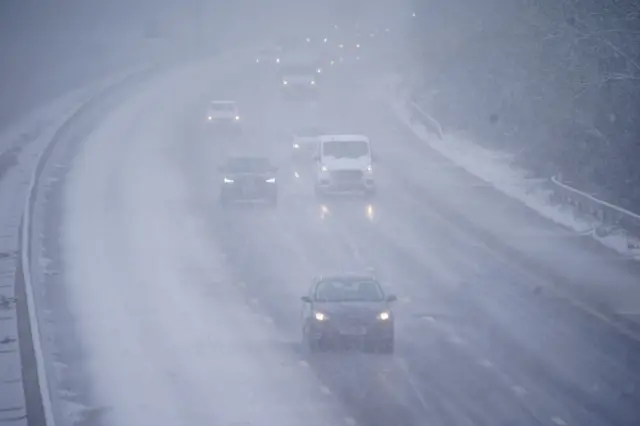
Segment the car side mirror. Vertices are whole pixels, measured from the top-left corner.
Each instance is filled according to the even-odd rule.
[[[301,299],[304,303],[310,303],[312,302],[310,297],[308,296],[302,296]]]
[[[389,302],[393,302],[397,301],[397,296],[392,294],[391,295],[387,295],[386,300]]]

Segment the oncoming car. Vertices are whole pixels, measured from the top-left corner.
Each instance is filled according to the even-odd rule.
[[[238,128],[241,120],[238,106],[236,102],[232,101],[211,101],[208,107],[207,116],[208,123],[217,127],[234,128]]]
[[[220,201],[223,206],[239,202],[265,202],[270,205],[274,206],[277,204],[278,192],[278,187],[276,179],[277,168],[271,164],[268,158],[256,156],[236,156],[229,158],[225,164],[219,169],[223,176],[220,193]]]
[[[323,277],[315,279],[307,295],[302,297],[303,304],[303,339],[309,349],[313,352],[336,345],[347,346],[354,343],[362,347],[391,354],[394,350],[394,315],[391,308],[391,303],[397,300],[396,296],[385,294],[379,282],[373,276],[354,274],[343,274]]]

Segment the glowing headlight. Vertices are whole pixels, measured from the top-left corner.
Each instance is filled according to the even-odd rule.
[[[280,58],[276,58],[276,63],[280,63]]]
[[[325,37],[323,40],[324,43],[327,43],[328,41],[327,37],[326,39]]]
[[[214,119],[213,118],[212,116],[208,116],[208,120],[210,121]]]
[[[366,210],[366,216],[369,220],[373,220],[374,218],[374,212],[373,205],[367,205]]]
[[[234,183],[234,180],[232,179],[230,179],[226,177],[224,179],[224,183]]]
[[[271,183],[275,183],[276,181],[275,177],[273,178],[266,179],[266,181],[264,182]]]
[[[238,121],[240,120],[240,116],[235,116],[235,120]]]
[[[299,149],[299,144],[295,143],[294,145],[293,143],[293,148],[295,149]]]
[[[315,312],[314,316],[317,321],[323,321],[327,319],[328,319],[326,315],[320,312]]]
[[[311,80],[310,84],[313,85],[317,84],[316,83],[315,80]]]
[[[288,85],[288,81],[287,80],[283,80],[282,84],[283,82],[283,85]]]
[[[356,44],[356,48],[360,48],[360,44]]]
[[[386,312],[380,312],[382,313],[378,314],[377,319],[385,321],[389,319],[390,317],[390,313],[385,311]]]
[[[372,165],[368,165],[366,169],[366,170],[368,173],[372,173],[373,172],[373,168]]]
[[[322,73],[322,69],[321,68],[317,68],[317,73],[320,73],[318,74]]]
[[[328,170],[329,169],[325,166],[322,166],[321,169],[322,172],[327,172]]]
[[[345,46],[343,44],[339,44],[339,48],[343,48]]]

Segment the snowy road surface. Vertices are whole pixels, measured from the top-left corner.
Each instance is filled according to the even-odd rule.
[[[51,236],[60,231],[62,246],[57,301],[68,312],[64,324],[76,345],[67,351],[62,375],[81,376],[74,388],[86,392],[77,415],[90,425],[354,425],[537,425],[622,426],[640,424],[639,365],[640,345],[608,324],[545,290],[554,286],[548,275],[515,261],[496,240],[502,237],[474,231],[477,221],[491,220],[493,207],[507,220],[522,211],[502,209],[511,201],[476,208],[472,201],[478,185],[444,164],[392,115],[388,105],[362,83],[344,91],[328,87],[315,107],[280,102],[275,81],[256,77],[248,68],[234,77],[216,81],[210,68],[182,70],[151,83],[101,123],[85,143],[72,168],[49,198],[52,213]],[[397,350],[393,356],[353,353],[305,354],[300,345],[300,300],[315,274],[340,270],[358,270],[373,266],[390,291],[397,294]],[[380,193],[374,204],[374,219],[366,217],[364,204],[329,205],[333,215],[323,220],[310,187],[295,179],[288,163],[289,133],[311,116],[332,130],[368,133],[377,152]],[[206,101],[217,97],[239,99],[250,147],[269,153],[280,168],[281,201],[277,209],[222,210],[216,205],[220,177],[215,170],[226,150],[223,141],[204,135],[201,119]],[[549,242],[573,237],[539,221],[526,231]],[[562,270],[566,254],[545,261]]]

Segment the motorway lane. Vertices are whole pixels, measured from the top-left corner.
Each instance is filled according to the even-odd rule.
[[[416,181],[415,164],[426,163],[449,167],[417,146],[414,137],[391,118],[387,110],[365,98],[337,94],[331,101],[325,99],[318,110],[324,121],[346,129],[356,128],[374,137],[380,160],[381,195],[375,203],[376,221],[372,224],[363,217],[362,206],[354,207],[332,221],[320,221],[317,204],[309,197],[300,197],[284,184],[281,205],[276,211],[220,212],[211,197],[212,235],[223,244],[247,298],[257,305],[289,336],[291,347],[303,356],[325,384],[351,406],[355,417],[365,424],[422,424],[429,420],[444,424],[532,424],[628,425],[637,421],[637,399],[633,392],[637,380],[636,367],[629,358],[629,353],[638,353],[638,348],[622,336],[616,335],[605,325],[563,301],[531,292],[545,280],[511,263],[476,236],[465,233],[440,210],[434,208],[442,189],[431,198],[420,197],[428,186]],[[358,354],[325,354],[309,357],[300,348],[299,296],[305,292],[314,274],[346,268],[356,270],[372,265],[404,302],[399,302],[398,349],[394,358]],[[276,151],[280,157],[288,144],[274,137]],[[278,123],[270,122],[267,133],[279,134]],[[457,184],[472,184],[471,180],[457,177]],[[433,171],[433,186],[443,182]],[[291,121],[285,120],[279,124],[285,128]],[[293,114],[289,108],[280,117]]]

